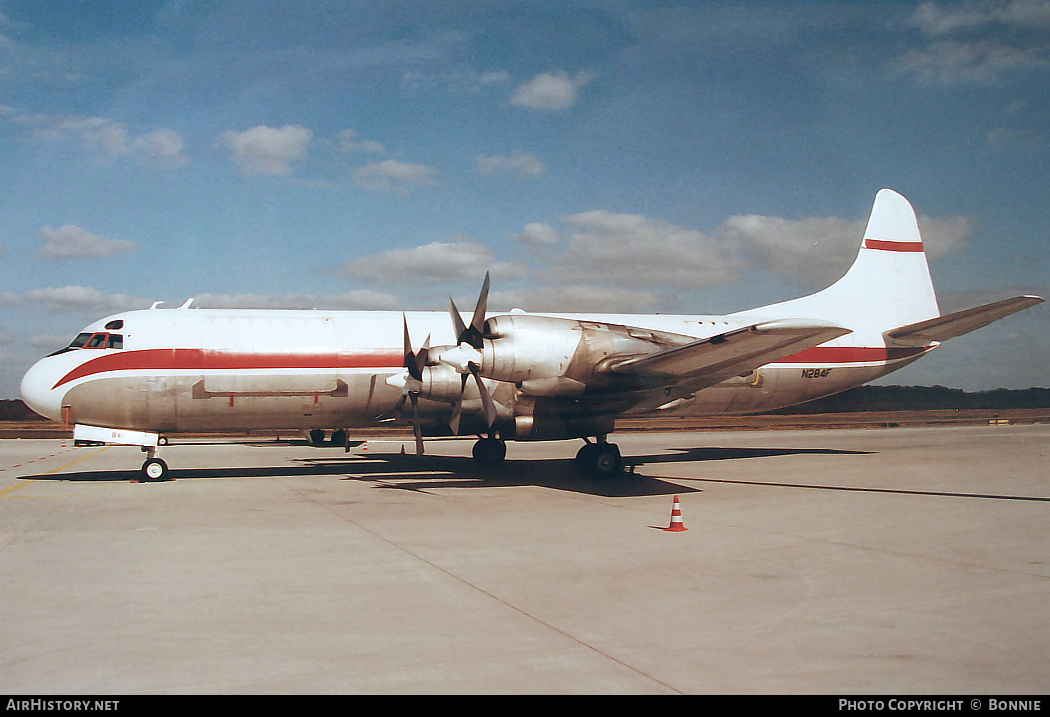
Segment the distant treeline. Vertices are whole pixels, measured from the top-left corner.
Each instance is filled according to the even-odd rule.
[[[997,389],[987,391],[971,392],[940,386],[879,386],[865,385],[801,405],[787,408],[774,412],[781,415],[881,411],[903,411],[969,409],[1017,409],[1050,408],[1050,388],[1031,388],[1019,390]]]
[[[861,386],[832,396],[773,412],[780,415],[797,414],[840,413],[874,411],[902,411],[968,409],[1017,409],[1050,408],[1050,388],[1031,388],[1020,390],[1000,389],[972,392],[940,386]],[[0,420],[17,421],[44,420],[26,407],[21,400],[0,400]]]
[[[39,416],[28,408],[22,400],[0,400],[0,420],[15,421],[38,420],[46,420]]]

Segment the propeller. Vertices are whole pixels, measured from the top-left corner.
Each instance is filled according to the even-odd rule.
[[[498,410],[480,375],[485,319],[491,276],[487,273],[469,325],[465,324],[451,296],[450,311],[457,339],[457,346],[430,348],[430,334],[419,351],[413,348],[406,315],[403,312],[403,363],[406,373],[402,388],[402,396],[397,407],[398,412],[403,410],[406,397],[412,403],[412,421],[417,455],[422,455],[424,450],[418,404],[419,397],[423,392],[423,371],[436,360],[455,369],[461,375],[460,391],[448,423],[454,435],[458,435],[467,381],[473,375],[481,400],[483,417],[490,431],[498,416]]]
[[[458,434],[464,392],[468,375],[473,375],[481,397],[486,425],[491,429],[497,417],[497,410],[494,402],[484,384],[480,375],[481,350],[483,346],[485,317],[490,286],[490,275],[487,271],[469,326],[465,324],[454,301],[450,296],[450,310],[457,337],[457,347],[443,353],[439,360],[454,367],[461,375],[461,387],[460,396],[450,420],[450,426],[454,434]]]
[[[418,398],[422,388],[422,371],[428,361],[430,349],[430,336],[429,333],[423,345],[418,352],[413,350],[407,320],[407,315],[403,313],[404,331],[404,365],[408,372],[409,376],[402,393],[402,397],[399,407],[403,405],[406,394],[411,402],[413,411],[412,420],[413,431],[415,440],[416,455],[424,455],[424,445],[421,430],[418,406]]]

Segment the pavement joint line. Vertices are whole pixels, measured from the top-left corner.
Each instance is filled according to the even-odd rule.
[[[367,533],[429,566],[456,581],[484,595],[511,610],[559,634],[578,645],[603,657],[678,694],[683,692],[665,681],[652,675],[637,667],[582,639],[526,610],[511,603],[492,592],[409,549],[399,542],[391,539],[334,510],[294,487],[287,486],[303,497]]]
[[[42,474],[43,475],[53,475],[64,469],[88,459],[112,447],[113,446],[106,446],[89,454]],[[26,486],[38,481],[40,479],[26,479],[14,485],[0,491],[0,499]]]

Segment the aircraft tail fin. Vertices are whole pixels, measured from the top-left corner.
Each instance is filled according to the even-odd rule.
[[[826,289],[808,296],[740,313],[747,315],[818,319],[853,328],[859,341],[879,336],[885,331],[935,318],[940,314],[914,210],[904,197],[888,188],[877,193],[858,254],[852,266],[842,278]]]

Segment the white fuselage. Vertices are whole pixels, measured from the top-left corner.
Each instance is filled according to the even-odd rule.
[[[447,312],[395,312],[173,309],[126,312],[97,321],[83,329],[81,346],[40,359],[27,373],[22,384],[22,396],[33,410],[50,418],[73,423],[156,432],[213,431],[245,431],[261,429],[333,429],[368,425],[395,417],[404,400],[396,380],[404,374],[403,332],[405,323],[416,342],[429,335],[431,345],[455,345],[456,336]],[[914,361],[931,348],[889,348],[877,337],[851,334],[702,390],[661,410],[694,415],[717,413],[754,413],[799,403],[857,386]],[[713,336],[755,321],[751,311],[746,316],[570,315],[599,323],[643,328],[697,338]],[[421,415],[436,423],[446,420],[453,406],[435,401],[420,401]]]

